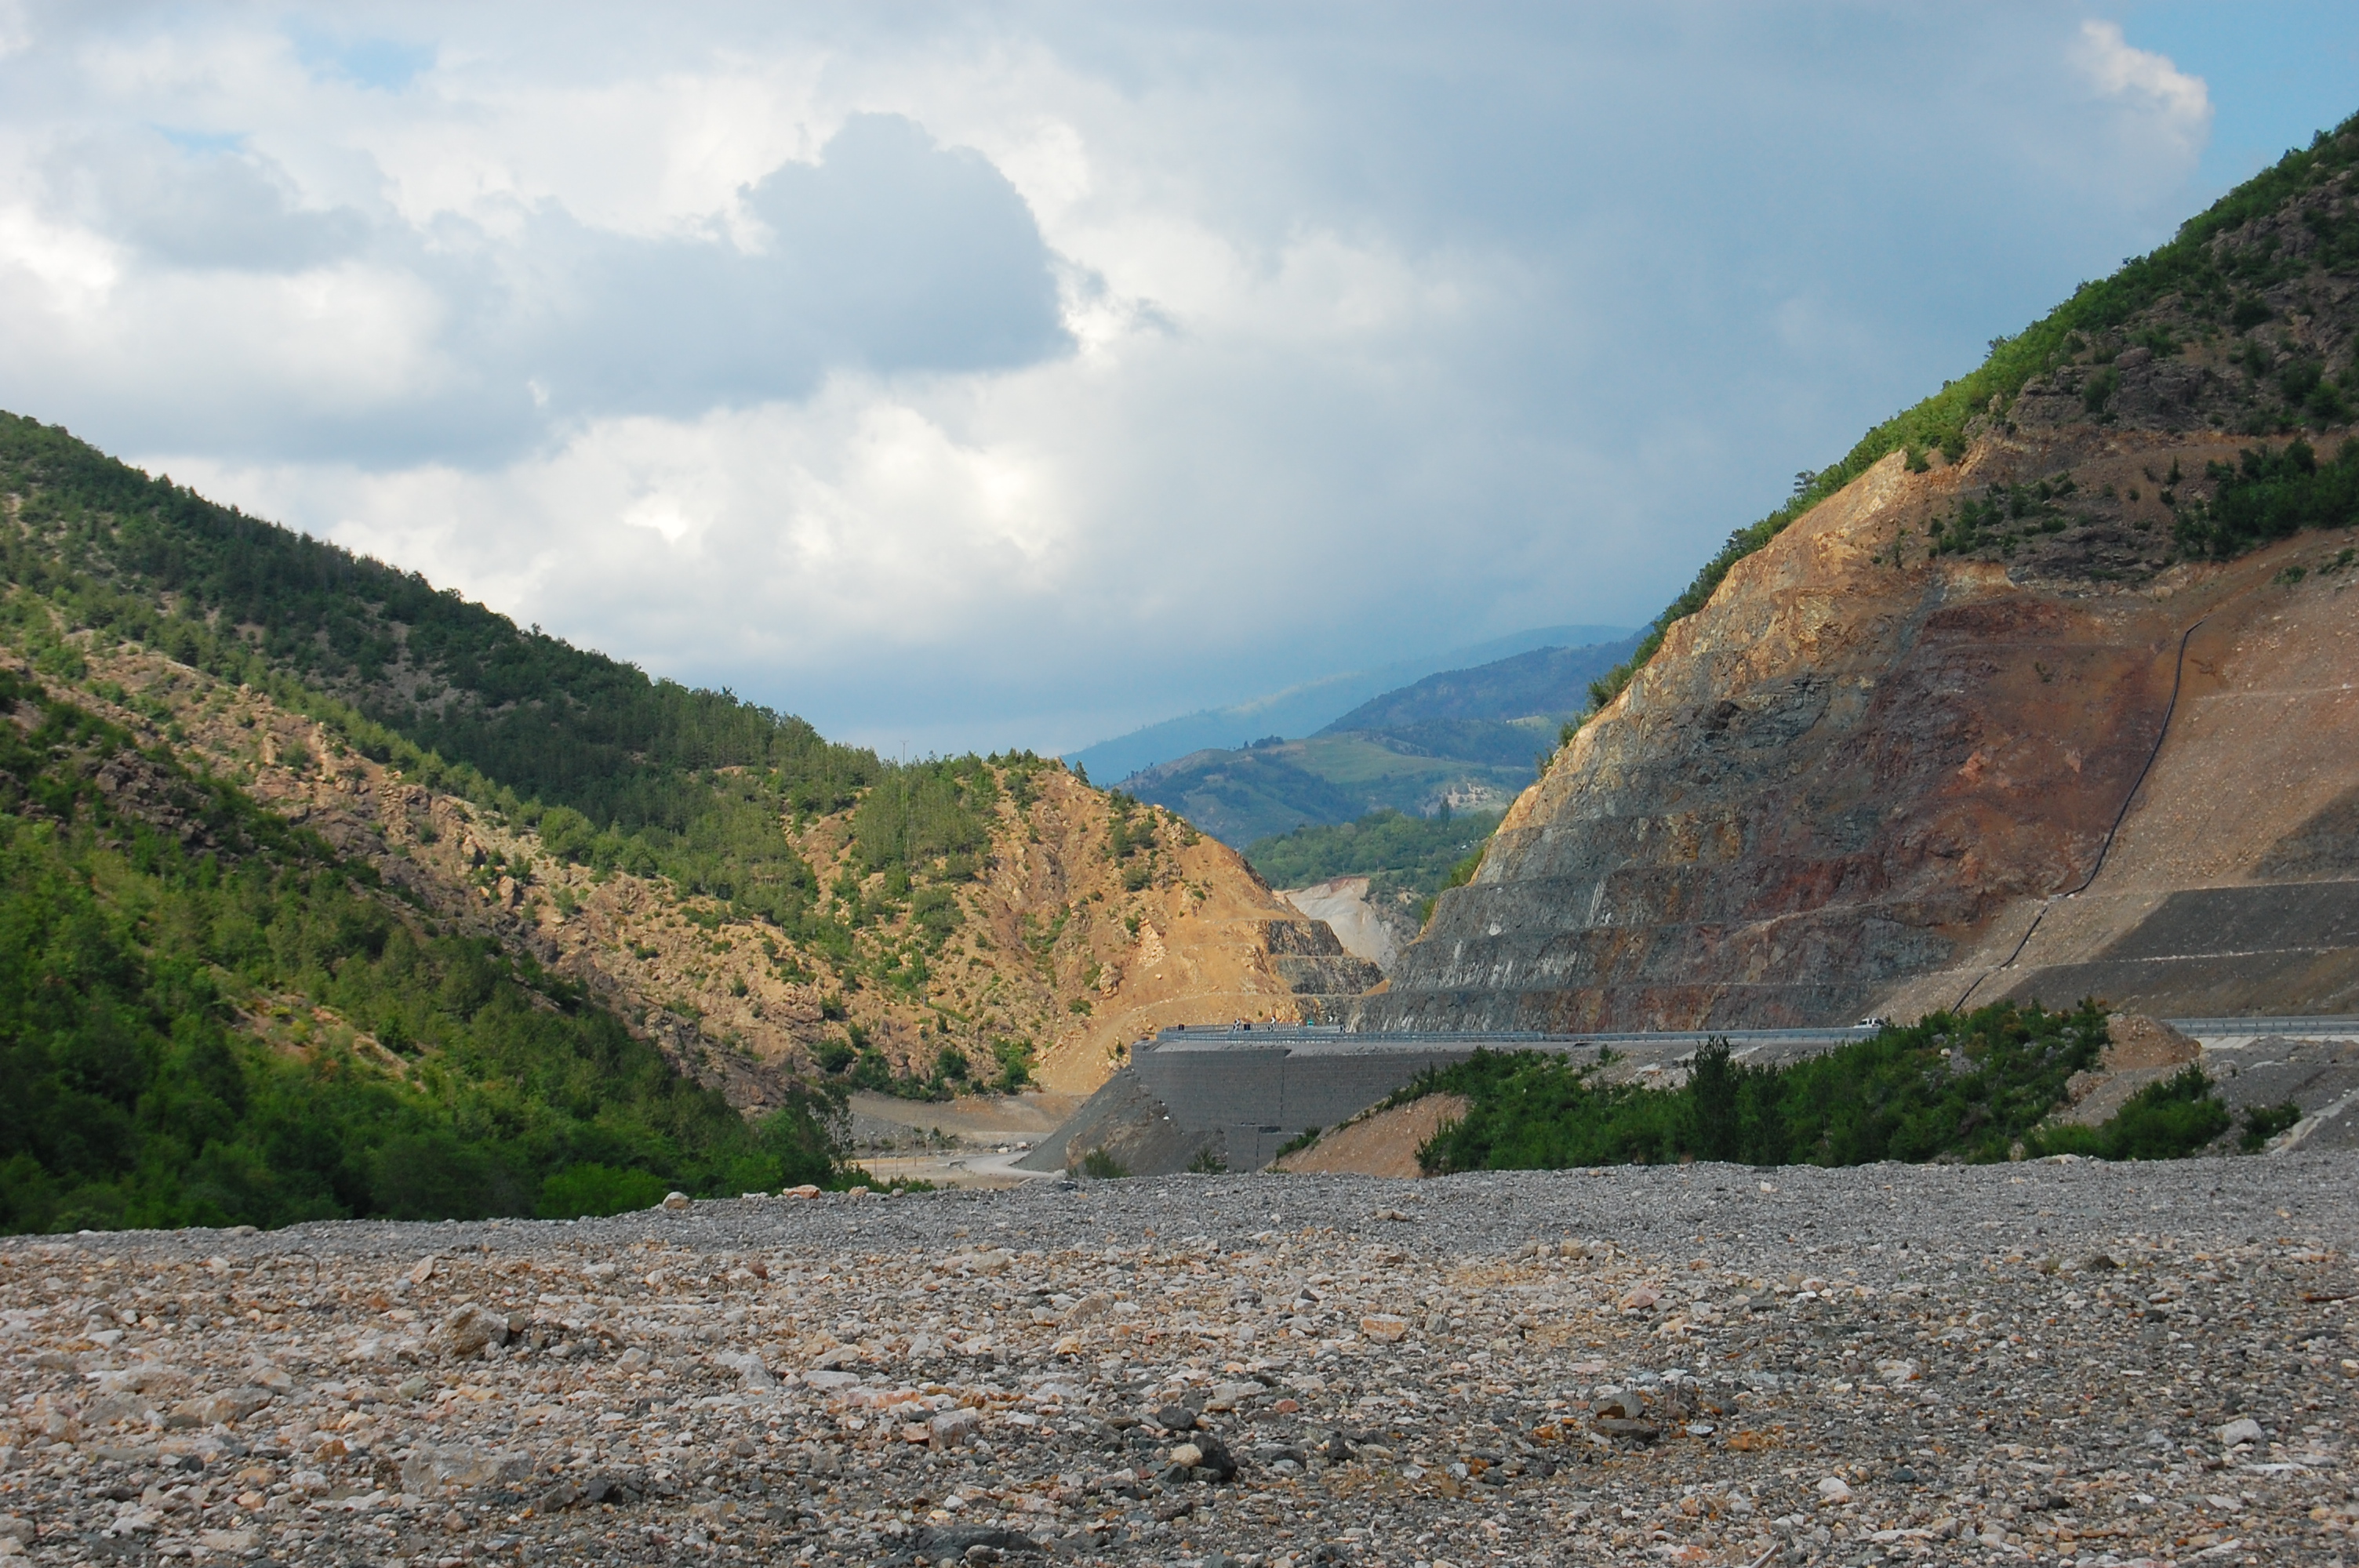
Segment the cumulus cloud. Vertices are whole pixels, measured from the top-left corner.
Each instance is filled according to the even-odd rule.
[[[2205,85],[2105,23],[2027,0],[1961,11],[1832,3],[1771,11],[1714,0],[1531,12],[1112,11],[1041,0],[929,18],[868,8],[341,7],[292,13],[30,10],[0,69],[0,405],[40,416],[261,512],[419,568],[578,641],[802,711],[832,732],[891,745],[1068,748],[1184,708],[1534,624],[1641,621],[1720,540],[1858,434],[2122,254],[2169,233],[2210,127]]]
[[[2210,137],[2213,114],[2207,85],[2201,78],[2180,71],[2168,57],[2129,45],[2118,23],[2091,19],[2082,23],[2072,58],[2093,88],[2105,98],[2125,105],[2139,115],[2138,130],[2164,140],[2173,153],[2183,158],[2199,155]]]

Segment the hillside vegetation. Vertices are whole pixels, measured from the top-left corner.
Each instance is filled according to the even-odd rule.
[[[384,891],[375,874],[219,780],[192,778],[167,755],[137,751],[123,730],[1,670],[0,803],[0,1230],[255,1223],[375,1215],[400,1218],[603,1213],[651,1204],[671,1186],[710,1194],[839,1179],[825,1098],[804,1095],[756,1127],[672,1068],[578,989],[490,941],[453,932]]]
[[[679,1186],[701,1193],[834,1172],[831,1108],[855,1088],[920,1098],[1024,1087],[1043,1074],[1086,1092],[1136,1032],[1204,1017],[1293,1016],[1295,988],[1324,984],[1321,945],[1237,857],[1159,808],[1085,786],[1059,763],[1020,752],[889,764],[728,693],[692,690],[513,623],[416,578],[215,504],[31,420],[0,415],[0,666],[32,692],[19,716],[71,711],[88,744],[29,795],[163,769],[257,821],[301,825],[299,839],[261,839],[235,863],[147,858],[125,870],[113,838],[59,837],[0,899],[0,916],[45,933],[69,918],[42,901],[71,882],[147,1042],[138,1072],[108,1079],[122,1125],[104,1146],[25,1123],[7,1224],[36,1227],[221,1214],[271,1224],[316,1214],[599,1212]],[[212,1018],[227,1110],[167,1136],[141,1122],[184,1016]],[[64,1094],[92,1041],[26,1013],[2,1042],[22,1076]],[[180,961],[198,964],[227,1002],[175,990]],[[159,943],[156,910],[179,911],[198,936]],[[201,933],[258,928],[259,957]],[[204,903],[216,887],[246,889],[234,914]]]
[[[1499,819],[1495,814],[1440,814],[1429,819],[1384,810],[1346,824],[1305,827],[1256,841],[1245,850],[1250,862],[1275,887],[1298,888],[1342,877],[1368,876],[1371,903],[1401,893],[1421,902],[1464,880]]]
[[[1790,1065],[1754,1067],[1734,1060],[1724,1039],[1699,1051],[1682,1085],[1658,1089],[1613,1078],[1610,1053],[1592,1065],[1541,1053],[1481,1053],[1465,1063],[1430,1073],[1393,1098],[1397,1105],[1433,1094],[1463,1096],[1468,1107],[1418,1152],[1427,1173],[1713,1160],[1760,1164],[1854,1165],[1888,1160],[1988,1162],[2063,1152],[2122,1159],[2178,1158],[2207,1147],[2231,1129],[2233,1119],[2198,1067],[2142,1089],[2099,1128],[2043,1125],[2066,1104],[2072,1077],[2095,1066],[2107,1042],[2106,1014],[2092,1003],[2065,1013],[2000,1003],[1961,1016],[1941,1012]]]

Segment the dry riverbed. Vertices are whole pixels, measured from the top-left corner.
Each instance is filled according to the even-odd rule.
[[[270,1235],[211,1231],[13,1240],[0,1248],[0,1357],[13,1406],[0,1440],[0,1555],[56,1562],[466,1563],[1060,1561],[1287,1565],[1516,1562],[2273,1563],[2359,1561],[2359,1490],[2350,1446],[2359,1350],[2350,1327],[2354,1157],[2333,1153],[2166,1164],[1756,1170],[1719,1166],[1399,1181],[1322,1176],[1187,1177],[914,1195],[749,1199],[570,1224],[319,1225]]]

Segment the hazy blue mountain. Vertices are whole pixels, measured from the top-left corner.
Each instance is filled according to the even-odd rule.
[[[1445,670],[1371,699],[1325,726],[1322,734],[1358,730],[1384,730],[1398,732],[1417,727],[1457,724],[1472,720],[1507,720],[1536,715],[1572,715],[1589,708],[1589,683],[1608,672],[1636,650],[1636,633],[1617,640],[1582,646],[1540,647],[1474,667]]]
[[[1589,683],[1615,666],[1636,644],[1635,633],[1576,647],[1542,647],[1470,667],[1441,671],[1378,695],[1301,740],[1266,736],[1244,746],[1207,747],[1142,769],[1123,783],[1128,792],[1179,812],[1202,830],[1237,847],[1300,827],[1347,823],[1384,809],[1415,816],[1502,810],[1535,776],[1538,759],[1554,746],[1562,720],[1589,706]]]
[[[1372,669],[1327,676],[1231,705],[1168,719],[1068,754],[1066,760],[1086,767],[1092,779],[1103,784],[1117,781],[1155,765],[1208,749],[1237,749],[1256,739],[1310,735],[1358,704],[1440,671],[1455,670],[1540,648],[1589,644],[1626,636],[1625,627],[1567,625],[1535,629]]]

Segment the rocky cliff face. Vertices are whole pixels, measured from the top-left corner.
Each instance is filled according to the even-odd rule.
[[[2192,559],[2185,528],[2215,493],[2208,466],[2306,434],[2325,453],[2347,437],[2359,377],[2359,221],[2349,128],[2310,163],[2298,157],[2225,202],[2169,260],[2179,283],[2102,328],[2060,334],[2044,369],[1970,421],[1952,453],[1894,451],[1736,566],[1607,709],[1586,726],[1506,816],[1474,881],[1443,896],[1426,935],[1401,952],[1386,989],[1336,1012],[1368,1027],[1677,1028],[1831,1023],[2017,996],[2065,1003],[2093,993],[2153,1013],[2322,1011],[2359,1004],[2359,636],[2353,529],[2311,530],[2226,563]]]
[[[2169,520],[2153,477],[2235,455],[2223,438],[2080,428],[1989,436],[1957,463],[1911,474],[1897,453],[1734,569],[1704,611],[1674,626],[1661,653],[1509,813],[1475,881],[1443,897],[1428,935],[1401,954],[1388,991],[1350,1011],[1367,1024],[1567,1029],[1798,1025],[2033,994],[2055,1003],[2099,993],[2147,1011],[2318,1011],[2347,1004],[2358,981],[2359,633],[2354,630],[2348,533],[2310,533],[2227,565],[2159,564]],[[1951,527],[1960,499],[2035,482],[2075,499],[2068,525],[1992,558],[1925,553],[1930,529]]]
[[[1389,990],[1356,1010],[1371,1024],[1571,1029],[1823,1023],[2036,990],[2058,1003],[2094,988],[2150,1011],[2320,1008],[2349,993],[2351,937],[2328,920],[2300,985],[2271,995],[2221,979],[2197,985],[2184,959],[2211,938],[2199,910],[2253,910],[2283,897],[2252,891],[2302,881],[2320,917],[2348,896],[2359,773],[2359,649],[2345,572],[2327,571],[2350,538],[2311,534],[2226,566],[2178,565],[2101,581],[2082,563],[2135,555],[2152,503],[2125,500],[2143,474],[2234,453],[2219,439],[2090,436],[1985,440],[1958,465],[1911,475],[1897,453],[1733,571],[1707,609],[1675,626],[1661,653],[1509,813],[1474,882],[1443,896],[1430,932],[1399,957]],[[2064,472],[2081,492],[2115,492],[2119,513],[2050,536],[2073,560],[1928,558],[1920,543],[1960,495]],[[2169,912],[2180,931],[2147,930],[2146,971],[2036,978],[2024,969],[2049,952],[2091,962],[2182,892],[2226,888]],[[2043,925],[2043,946],[2012,953],[2043,903],[2087,881],[2150,757],[2155,758],[2096,886]],[[2189,629],[2187,687],[2158,756]]]

